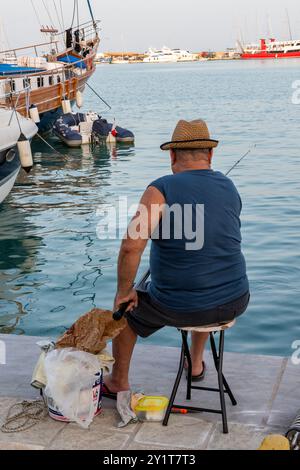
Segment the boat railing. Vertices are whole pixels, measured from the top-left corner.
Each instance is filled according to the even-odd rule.
[[[16,91],[12,89],[12,82],[10,85],[10,91],[4,92],[5,93],[0,93],[0,107],[7,107],[8,99],[10,103],[14,102],[14,106],[15,110],[17,108],[19,99],[22,94],[25,93],[29,94],[31,89],[31,85],[29,83],[20,90]],[[12,80],[5,80],[5,85],[9,84]]]
[[[36,57],[40,56],[39,52],[39,48],[47,46],[54,47],[57,54],[60,52],[58,46],[62,41],[63,36],[65,35],[67,31],[62,31],[64,32],[57,33],[52,36],[58,39],[53,39],[47,42],[39,43],[23,47],[5,50],[0,51],[0,56],[12,56],[17,58],[19,53],[23,51],[34,51]],[[73,28],[73,31],[80,30],[84,33],[85,40],[90,41],[94,38],[98,38],[98,30],[93,23],[89,21]],[[96,24],[100,23],[98,21]]]
[[[55,46],[57,53],[58,51],[58,45],[59,41],[55,39],[55,41],[46,42],[27,46],[18,48],[1,51],[0,52],[0,57],[3,56],[13,55],[16,59],[18,57],[17,52],[32,50],[34,50],[37,58],[38,56],[39,58],[38,49],[40,47],[51,46]]]
[[[101,22],[98,20],[94,22],[96,23],[89,21],[85,22],[73,27],[71,31],[77,31],[75,30],[83,31],[85,36],[88,37],[92,38],[93,36],[98,35],[99,30],[98,26]],[[68,30],[64,30],[64,31],[56,33],[55,32],[55,37],[60,37],[65,35]]]
[[[85,64],[90,58],[89,54],[93,51],[96,56],[96,51],[94,50],[94,46],[87,46],[88,54],[84,57],[80,58],[76,61],[69,63],[68,62],[64,63],[59,67],[53,69],[47,70],[42,70],[40,71],[22,75],[22,78],[26,80],[32,77],[48,76],[61,74],[68,70],[70,71],[75,69],[80,69],[82,73],[86,70],[82,67],[81,70],[79,66]],[[12,81],[18,78],[16,75],[5,75],[4,79],[10,80]],[[68,56],[68,52],[71,52],[71,48],[69,51],[66,51],[66,56]],[[52,62],[58,64],[61,62],[57,61],[58,62]]]

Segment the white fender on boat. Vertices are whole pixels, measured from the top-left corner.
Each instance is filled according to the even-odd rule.
[[[83,105],[83,96],[82,92],[78,90],[76,94],[76,103],[78,108],[81,108]]]
[[[22,168],[28,173],[29,173],[33,166],[33,160],[30,142],[29,141],[25,136],[22,132],[17,143],[18,150],[19,152],[19,156]]]
[[[113,123],[112,129],[109,133],[106,142],[109,143],[116,143],[117,141],[116,135],[117,137],[116,128],[116,122],[114,119],[114,125]]]
[[[72,113],[71,103],[70,100],[64,100],[62,101],[62,105],[63,113],[65,114]]]
[[[29,114],[32,121],[37,124],[38,123],[40,123],[40,117],[39,113],[38,108],[36,105],[32,105],[29,109]]]
[[[117,137],[113,136],[112,132],[109,132],[106,142],[109,143],[116,143],[116,138]]]

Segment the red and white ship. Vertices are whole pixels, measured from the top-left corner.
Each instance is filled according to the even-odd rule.
[[[278,41],[273,38],[269,39],[270,40],[262,39],[260,40],[260,44],[251,44],[245,45],[239,44],[242,51],[241,56],[242,59],[268,59],[291,58],[300,57],[300,40]]]

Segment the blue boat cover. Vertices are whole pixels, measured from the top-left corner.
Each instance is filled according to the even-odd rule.
[[[80,62],[81,59],[72,55],[69,55],[67,54],[63,56],[59,58],[58,57],[58,61],[71,64],[78,62],[78,63],[74,66],[82,69],[86,69],[87,68],[85,62],[82,61]]]
[[[44,71],[43,69],[39,69],[31,67],[20,67],[16,65],[10,64],[1,64],[0,62],[0,76],[19,75],[21,75],[31,73],[36,73]]]

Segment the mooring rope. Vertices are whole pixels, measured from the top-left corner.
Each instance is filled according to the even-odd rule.
[[[91,89],[91,90],[104,104],[111,110],[112,108],[95,90],[88,82],[86,82],[86,86]]]
[[[35,135],[40,138],[43,142],[57,154],[65,158],[67,158],[69,157],[65,154],[63,154],[57,150],[48,142],[38,133]]]

